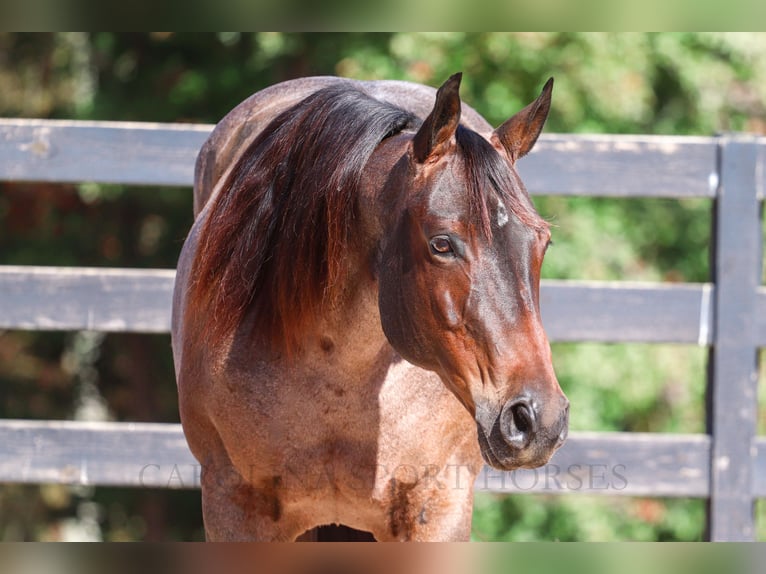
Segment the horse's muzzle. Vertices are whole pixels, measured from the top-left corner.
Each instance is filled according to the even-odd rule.
[[[562,394],[558,405],[548,407],[557,409],[552,424],[544,424],[544,420],[552,418],[549,412],[547,418],[539,402],[529,397],[518,397],[507,402],[496,417],[481,417],[477,411],[477,425],[482,456],[489,465],[500,470],[512,470],[518,468],[533,468],[544,465],[564,442],[568,434],[569,402]]]

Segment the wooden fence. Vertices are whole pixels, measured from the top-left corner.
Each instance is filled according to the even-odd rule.
[[[739,135],[706,138],[686,137],[543,135],[535,151],[521,162],[520,170],[532,194],[667,198],[709,198],[712,204],[712,276],[709,284],[683,284],[571,281],[543,281],[541,302],[545,325],[551,341],[641,342],[698,344],[709,348],[708,434],[689,435],[649,433],[574,433],[545,469],[504,474],[486,468],[475,488],[495,492],[582,492],[615,495],[708,498],[709,537],[714,540],[750,540],[754,538],[754,499],[766,496],[766,439],[756,436],[758,349],[766,344],[766,290],[761,285],[762,208],[766,139]],[[150,185],[191,185],[194,159],[211,126],[21,120],[0,120],[0,181],[96,182]],[[191,489],[199,485],[199,466],[188,451],[180,425],[167,424],[0,420],[0,482],[89,484]],[[168,333],[173,270],[108,269],[0,266],[0,329]]]

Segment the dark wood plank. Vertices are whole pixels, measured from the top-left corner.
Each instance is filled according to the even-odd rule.
[[[715,138],[657,136],[583,135],[542,135],[531,154],[519,161],[518,169],[529,191],[534,194],[553,195],[565,195],[657,197],[679,198],[698,197],[714,197],[717,183],[717,146]]]
[[[0,267],[0,328],[47,330],[96,330],[110,332],[169,332],[171,303],[174,275],[173,270],[33,267]],[[546,330],[552,341],[576,341],[709,343],[711,330],[710,286],[554,281],[543,281],[541,303]]]
[[[195,488],[199,486],[200,467],[189,451],[180,425],[151,423],[135,423],[1,420],[0,425],[0,482],[43,484],[43,483],[170,488]]]
[[[711,305],[712,284],[669,284],[613,282],[544,281],[541,291],[541,310],[547,334],[552,341],[637,342],[663,343],[669,342],[708,345],[714,329]]]
[[[761,251],[762,233],[759,201],[757,196],[758,148],[753,139],[740,136],[721,139],[721,186],[715,207],[714,262],[716,325],[714,342],[710,352],[708,394],[708,431],[713,436],[711,466],[711,496],[709,508],[709,532],[711,540],[732,541],[753,540],[755,535],[752,491],[753,441],[756,432],[758,368],[757,363],[757,294],[761,276]]]
[[[568,493],[663,497],[707,497],[709,492],[709,474],[710,440],[707,435],[678,435],[647,433],[591,433],[579,432],[572,435],[546,466],[538,469],[503,472],[486,467],[476,484],[476,492],[561,494]]]
[[[194,163],[198,151],[212,129],[209,125],[164,124],[4,119],[0,122],[0,179],[16,181],[38,181],[69,182],[92,181],[106,183],[188,186],[192,184]]]
[[[0,483],[45,483],[170,488],[199,488],[200,467],[189,451],[180,424],[5,420],[0,422]],[[555,494],[578,492],[607,495],[676,496],[704,497],[708,492],[709,438],[704,435],[665,435],[634,433],[574,433],[546,468],[531,471],[504,473],[485,468],[474,487],[480,492],[541,492]]]
[[[36,330],[94,330],[110,332],[129,332],[162,333],[169,331],[172,294],[175,272],[171,270],[146,269],[71,268],[8,266],[0,268],[0,328]]]
[[[88,181],[111,183],[160,185],[191,185],[196,154],[213,127],[209,125],[193,125],[0,119],[0,180],[69,182]],[[715,189],[709,183],[715,175],[715,140],[710,138],[655,136],[543,135],[532,153],[519,162],[519,169],[530,191],[536,194],[580,194],[602,196],[688,197],[713,197]]]

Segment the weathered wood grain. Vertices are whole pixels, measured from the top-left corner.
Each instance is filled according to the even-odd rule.
[[[604,433],[574,432],[546,466],[538,469],[501,472],[487,467],[476,482],[476,492],[511,493],[539,493],[544,494],[577,493],[636,496],[667,497],[707,497],[709,492],[709,472],[710,438],[705,435],[678,435],[647,433]]]
[[[110,486],[137,486],[167,488],[193,488],[199,486],[199,465],[189,452],[180,424],[52,421],[1,420],[0,425],[0,482],[19,483],[88,484]]]
[[[763,235],[759,201],[756,193],[759,168],[759,152],[754,138],[737,136],[724,139],[721,151],[721,188],[715,204],[713,259],[713,271],[716,287],[715,297],[716,329],[709,359],[708,404],[708,432],[712,435],[711,488],[709,523],[710,535],[712,540],[747,541],[755,538],[755,517],[752,493],[753,440],[756,433],[758,368],[757,330],[758,292],[761,279]]]
[[[5,119],[0,121],[0,179],[12,181],[91,182],[145,185],[173,185],[188,186],[192,183],[195,158],[202,144],[212,130],[212,126],[202,125],[99,122]]]
[[[39,330],[95,330],[109,332],[169,332],[171,303],[174,275],[172,270],[136,269],[75,268],[0,266],[0,328]],[[541,293],[541,306],[546,329],[552,341],[667,342],[707,344],[712,331],[709,288],[703,285],[677,285],[558,281],[543,281]]]
[[[714,328],[711,301],[712,286],[708,284],[677,284],[573,281],[543,281],[541,291],[541,310],[546,331],[551,341],[638,342],[662,343],[669,342],[706,345],[710,342]]]
[[[15,483],[93,484],[98,485],[163,488],[199,488],[201,467],[189,451],[180,424],[2,420],[0,424],[0,482]],[[540,492],[554,494],[585,492],[589,494],[704,497],[708,492],[709,438],[704,435],[667,435],[632,433],[573,433],[567,442],[546,467],[532,471],[501,472],[486,468],[475,484],[476,492]],[[446,486],[458,488],[466,486],[458,483]]]
[[[175,272],[171,270],[147,269],[73,268],[50,267],[0,266],[0,328],[35,330],[93,330],[109,332],[128,332],[161,333],[169,332],[172,294]]]
[[[628,197],[664,197],[671,198],[714,197],[717,183],[717,144],[715,138],[617,135],[554,135],[542,135],[531,154],[519,161],[518,169],[529,191],[534,194]]]
[[[93,182],[156,185],[192,185],[195,155],[214,126],[200,125],[1,119],[0,124],[0,179],[18,181]],[[543,135],[531,154],[519,162],[519,170],[532,194],[665,197],[712,197],[716,191],[710,180],[716,177],[716,142],[714,138],[652,136]]]

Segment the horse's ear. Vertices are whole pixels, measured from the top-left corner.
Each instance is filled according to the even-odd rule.
[[[461,114],[461,107],[459,89],[462,73],[455,73],[438,89],[434,107],[416,134],[413,141],[413,150],[416,161],[423,163],[430,158],[437,157],[444,152],[446,145],[453,139],[459,123]]]
[[[514,162],[528,153],[536,142],[542,130],[550,109],[553,84],[553,78],[549,78],[537,99],[509,119],[495,130],[495,134],[508,152]]]

